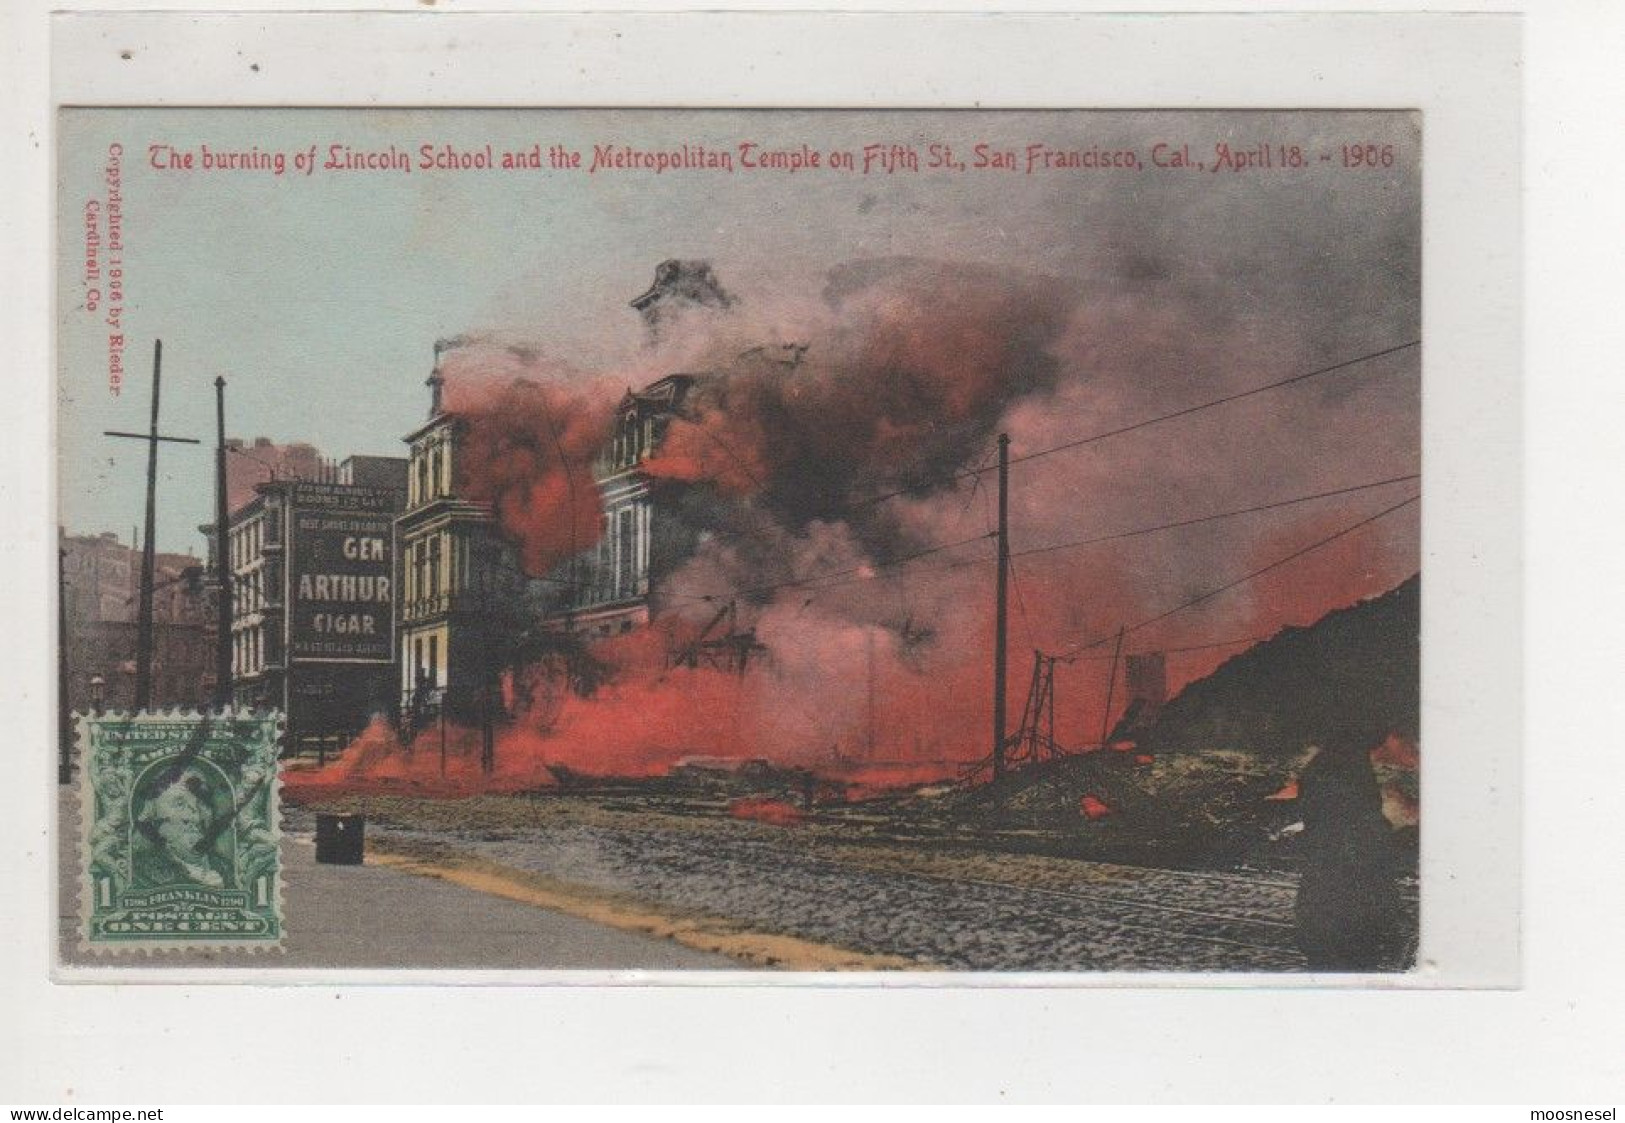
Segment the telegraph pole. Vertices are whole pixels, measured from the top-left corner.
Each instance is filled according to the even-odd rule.
[[[1102,748],[1106,747],[1110,729],[1110,718],[1114,696],[1115,685],[1125,630],[1121,625],[1116,640],[1107,687],[1105,706],[1102,718],[1100,743]]]
[[[995,627],[992,778],[996,781],[1004,775],[1006,746],[1007,640],[1008,608],[1007,595],[1010,554],[1008,532],[1008,482],[1010,437],[1002,432],[998,439],[999,454],[998,517],[998,558],[996,588],[996,623]]]
[[[201,443],[194,439],[159,435],[158,428],[160,406],[161,340],[155,340],[149,431],[144,434],[105,430],[105,435],[148,441],[145,519],[137,631],[135,710],[150,708],[152,683],[153,643],[153,608],[155,553],[155,498],[158,442],[163,441],[192,444]]]
[[[137,646],[137,669],[135,707],[138,711],[150,707],[153,652],[153,629],[155,562],[155,497],[158,439],[157,429],[160,409],[161,341],[155,339],[154,362],[148,442],[148,456],[143,547],[140,576]]]
[[[489,775],[494,771],[495,761],[495,750],[494,724],[491,701],[492,687],[489,659],[488,655],[481,661],[485,676],[480,691],[481,739],[481,767],[484,774]]]
[[[232,698],[232,671],[233,577],[229,554],[229,512],[227,454],[224,407],[225,378],[217,376],[215,383],[217,395],[216,508],[215,529],[218,602],[217,614],[216,686],[215,705],[223,709],[231,705]]]

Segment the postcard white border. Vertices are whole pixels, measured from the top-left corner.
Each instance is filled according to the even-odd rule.
[[[571,15],[530,23],[402,6],[391,16],[342,16],[311,32],[309,16],[64,16],[57,22],[53,100],[78,104],[785,105],[1420,108],[1424,111],[1425,569],[1424,704],[1429,745],[1457,741],[1483,746],[1474,767],[1458,774],[1438,751],[1425,764],[1429,823],[1463,815],[1459,837],[1424,836],[1430,985],[1506,987],[1518,983],[1518,899],[1521,707],[1521,419],[1519,37],[1518,21],[1460,16],[863,17],[862,34],[834,16]],[[1349,1064],[1283,1068],[1266,1098],[1349,1098],[1390,1048],[1429,1054],[1439,1027],[1488,1016],[1495,994],[1408,995],[1296,990],[1278,978],[1204,977],[1242,991],[1138,991],[1121,987],[1095,992],[1010,989],[966,991],[959,976],[903,996],[893,988],[756,990],[553,989],[538,997],[521,990],[401,989],[380,972],[377,988],[334,990],[328,973],[311,973],[307,988],[255,992],[253,1007],[275,1007],[282,1033],[331,1037],[339,1018],[300,1022],[341,996],[373,1040],[341,1082],[312,1085],[318,1071],[286,1061],[275,1095],[414,1099],[434,1095],[431,1075],[389,1055],[412,1040],[407,1028],[460,1043],[545,1017],[564,1062],[542,1066],[574,1095],[624,1097],[659,1088],[695,1088],[732,1066],[715,1055],[731,1045],[782,1043],[781,1083],[743,1082],[776,1099],[845,1059],[867,1089],[884,1089],[865,1051],[904,1002],[915,1028],[978,1021],[991,1065],[927,1064],[941,1094],[989,1096],[1026,1075],[1121,1098],[1153,1076],[1162,1088],[1213,1088],[1263,1042],[1303,1024],[1388,1035],[1344,1051]],[[46,988],[26,971],[50,960],[44,924],[20,924],[5,989],[89,1019],[109,1015],[116,994],[162,1020],[188,1009],[229,1017],[236,988]],[[9,882],[43,901],[41,792],[55,791],[48,753],[21,761],[5,804],[33,856]],[[39,745],[51,742],[50,694],[37,688],[41,660],[8,654],[9,692]],[[49,372],[43,283],[8,313],[36,369]],[[48,276],[49,184],[25,200],[39,221],[14,239]],[[561,1027],[580,1017],[597,1032],[619,1024],[629,1047],[587,1056]],[[536,1071],[515,1071],[473,1094],[548,1094]],[[188,1098],[242,1094],[228,1078],[195,1072]],[[38,515],[22,543],[44,535],[50,480],[38,477],[28,507]],[[126,1078],[161,1054],[124,1033]],[[50,157],[49,116],[29,116],[30,143]],[[45,575],[50,540],[23,560],[32,581]],[[1147,1069],[1146,1041],[1154,1057],[1184,1056],[1179,1071]],[[1116,1054],[1097,1026],[1134,1027]],[[31,456],[46,449],[42,423],[27,431]],[[37,19],[18,45],[44,47]],[[1079,1061],[1085,1037],[1108,1054]],[[701,1019],[677,1031],[669,1014]],[[1028,70],[988,63],[1027,59]],[[48,401],[49,377],[31,391]]]

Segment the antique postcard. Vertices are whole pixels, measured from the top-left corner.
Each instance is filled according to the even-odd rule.
[[[1428,887],[1419,875],[1422,625],[1422,114],[1399,110],[457,110],[61,108],[58,115],[57,348],[62,703],[59,752],[60,961],[68,967],[961,972],[1403,975],[1415,969]]]

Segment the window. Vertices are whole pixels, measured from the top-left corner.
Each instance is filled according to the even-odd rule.
[[[428,541],[428,553],[427,586],[429,595],[438,596],[442,592],[440,580],[441,568],[441,544],[442,536],[438,534]]]
[[[428,661],[427,682],[432,687],[440,686],[438,647],[438,635],[430,635],[428,649]]]
[[[616,595],[620,597],[632,596],[635,592],[636,558],[633,509],[624,507],[618,514],[616,545],[618,566],[616,581]]]

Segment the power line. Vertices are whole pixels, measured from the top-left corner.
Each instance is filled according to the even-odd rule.
[[[1258,569],[1234,579],[1154,616],[1121,630],[1124,635],[1141,630],[1185,610],[1205,602],[1222,593],[1251,581],[1371,524],[1388,515],[1418,501],[1421,495],[1414,495],[1297,550]],[[1056,656],[1069,664],[1078,660],[1075,653],[1098,645],[1114,637],[1107,635],[1086,643],[1079,642],[1068,649],[1075,654]]]
[[[1029,645],[1033,642],[1032,628],[1012,556],[1009,571],[1011,586],[1013,590],[1023,629]]]
[[[1109,438],[1140,430],[1158,424],[1183,417],[1337,371],[1421,345],[1419,339],[1408,342],[1222,397],[1183,409],[1023,455],[1012,459],[1011,464],[1027,462]]]
[[[1173,647],[1167,647],[1144,651],[1123,653],[1125,658],[1143,655],[1166,655],[1219,649],[1263,642],[1269,636],[1246,636],[1226,640]],[[1110,654],[1096,656],[1079,656],[1067,661],[1072,662],[1105,662],[1114,659]]]
[[[1009,462],[1012,466],[1147,428],[1348,368],[1419,346],[1421,340],[1413,340],[1319,368],[1119,427],[1072,440],[1011,458]],[[983,467],[975,469],[960,469],[934,480],[930,479],[854,502],[848,509],[855,510],[917,492],[923,485],[956,479],[975,478],[994,469]]]
[[[731,446],[723,441],[721,437],[712,432],[710,428],[705,426],[697,426],[704,435],[720,448],[740,469],[756,488],[759,493],[766,490],[765,485],[747,463],[734,450]]]
[[[1252,506],[1158,525],[1154,527],[1132,530],[1017,551],[1011,556],[1019,557],[1053,552],[1143,535],[1150,533],[1193,526],[1248,514],[1278,509],[1326,498],[1355,493],[1403,482],[1411,482],[1420,478],[1418,472],[1380,480]]]
[[[1338,371],[1419,346],[1421,340],[1413,340],[1123,426],[1010,458],[1011,465],[1024,463],[1187,416]],[[936,545],[890,560],[866,564],[808,578],[786,580],[741,589],[729,594],[700,594],[662,589],[661,595],[713,603],[723,595],[744,596],[801,586],[834,587],[847,582],[832,579],[862,574],[865,580],[868,571],[894,567],[991,537],[980,535],[960,541]],[[1148,528],[1013,552],[1012,558],[1079,547],[1263,511],[1418,478],[1413,475],[1322,493]],[[956,470],[933,481],[929,480],[854,502],[843,509],[848,513],[914,492],[926,483],[960,479],[976,480],[994,470],[984,462],[976,468]],[[698,427],[760,488],[761,482],[739,454],[703,425]],[[588,586],[544,575],[530,578],[576,591]],[[956,568],[993,559],[976,559],[948,567]],[[974,490],[966,505],[974,500]]]

